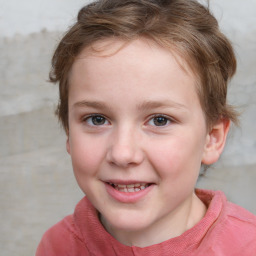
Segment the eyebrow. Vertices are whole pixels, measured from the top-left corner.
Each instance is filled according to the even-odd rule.
[[[182,109],[186,109],[188,108],[184,105],[180,103],[175,102],[170,100],[162,100],[160,101],[146,101],[138,105],[137,108],[140,110],[148,110],[158,108],[164,108],[162,107],[171,108]]]
[[[105,103],[98,101],[80,101],[75,103],[74,103],[73,107],[89,107],[98,109],[102,110],[100,109],[109,109],[109,108]]]
[[[185,110],[188,108],[184,105],[173,101],[168,100],[152,101],[149,100],[141,103],[137,105],[137,109],[140,110],[149,110],[159,108],[170,108],[181,109]],[[88,107],[95,108],[101,110],[107,110],[111,108],[107,107],[109,106],[103,102],[99,101],[81,101],[74,103],[73,107]]]

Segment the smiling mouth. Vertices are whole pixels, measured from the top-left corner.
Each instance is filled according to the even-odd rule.
[[[126,184],[121,184],[107,183],[115,189],[121,192],[131,193],[134,192],[138,192],[145,189],[151,185],[153,184],[147,183],[140,183],[132,184],[124,185]]]

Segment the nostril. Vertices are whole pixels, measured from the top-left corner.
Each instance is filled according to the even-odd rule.
[[[112,149],[108,154],[108,161],[112,164],[114,165],[126,167],[126,166],[130,165],[135,162],[134,152],[130,149],[124,148],[125,147],[121,148],[120,147],[118,148]]]
[[[111,145],[108,149],[106,153],[106,158],[107,162],[113,166],[117,166],[125,168],[133,166],[140,164],[143,160],[144,159],[144,155],[142,150],[140,146],[135,143],[131,142],[135,140],[130,141],[130,144],[127,140],[120,141],[122,140],[116,141],[118,142],[114,141],[109,145]]]

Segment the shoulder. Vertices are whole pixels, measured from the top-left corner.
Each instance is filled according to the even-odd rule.
[[[221,222],[230,230],[234,232],[236,232],[235,231],[239,233],[239,239],[242,240],[253,240],[255,244],[255,249],[256,247],[256,216],[250,212],[243,208],[237,205],[230,202],[227,202],[223,214],[222,220]],[[243,237],[241,236],[246,235]]]
[[[208,208],[207,212],[210,212],[212,215],[215,214],[217,220],[215,224],[218,223],[226,224],[227,226],[231,225],[230,226],[234,227],[234,224],[237,223],[239,228],[247,227],[251,227],[256,233],[256,216],[247,210],[231,202],[227,201],[227,199],[224,193],[220,191],[200,190],[196,190],[197,194],[202,201],[208,206]]]
[[[65,255],[69,256],[82,255],[89,255],[87,248],[79,231],[74,221],[74,214],[73,214],[66,217],[46,231],[41,240],[37,249],[36,256],[50,256]]]
[[[227,201],[225,195],[221,192],[216,192],[216,198],[219,199],[215,201],[216,209],[219,204],[219,209],[217,218],[208,231],[206,236],[204,240],[206,242],[206,246],[208,255],[216,255],[213,253],[218,253],[217,255],[237,255],[256,256],[256,216],[245,209],[237,205]]]
[[[256,216],[251,213],[243,208],[230,202],[227,202],[222,214],[219,219],[217,231],[217,235],[215,238],[216,244],[222,247],[224,251],[230,255],[237,255],[256,256]]]

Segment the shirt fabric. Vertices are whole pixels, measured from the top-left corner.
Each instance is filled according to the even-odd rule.
[[[85,196],[77,205],[73,214],[68,216],[48,230],[44,235],[37,249],[36,256],[137,256],[165,256],[165,255],[178,256],[256,256],[256,216],[244,209],[232,203],[227,201],[223,192],[202,190],[197,189],[196,194],[204,203],[208,208],[206,213],[203,219],[193,227],[185,232],[181,235],[158,244],[142,248],[131,246],[127,246],[120,243],[107,232],[99,221],[97,210],[96,210]]]

